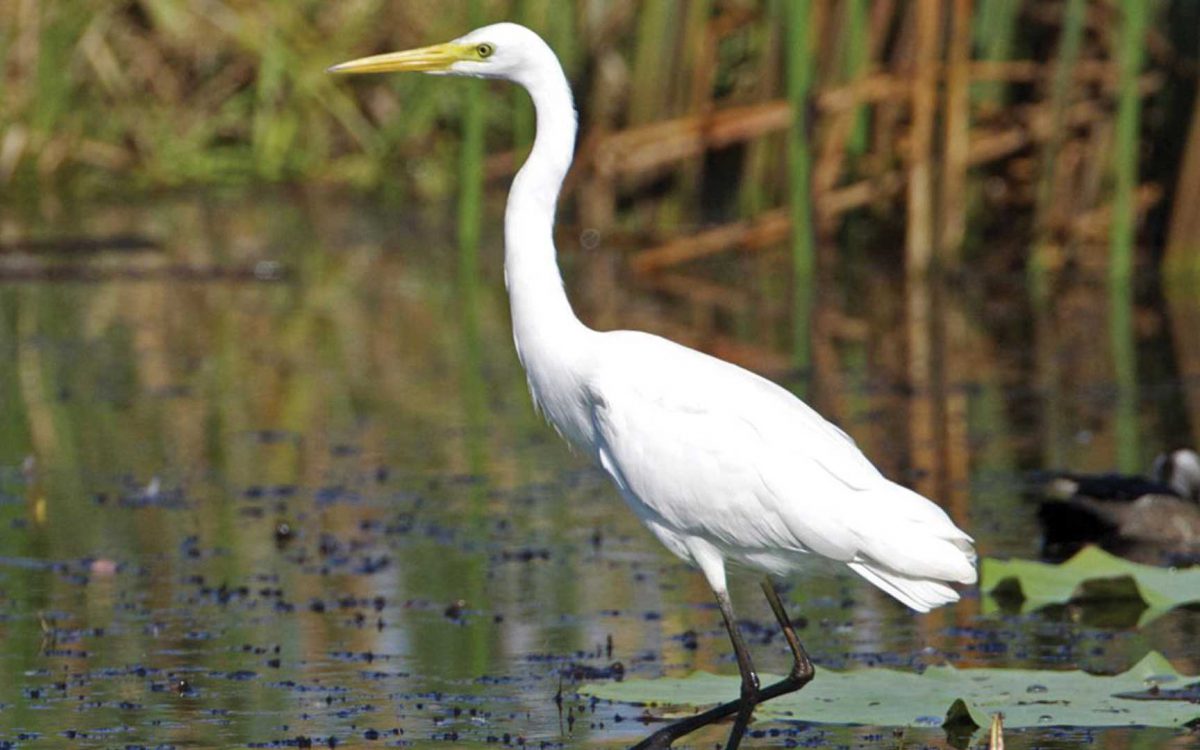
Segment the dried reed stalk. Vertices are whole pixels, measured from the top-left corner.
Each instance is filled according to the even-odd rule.
[[[945,106],[940,207],[941,224],[938,239],[941,258],[947,264],[955,264],[965,235],[967,217],[967,175],[970,137],[969,85],[969,65],[971,49],[971,34],[970,23],[973,7],[973,0],[953,0],[951,11],[952,23],[947,53]]]
[[[789,236],[792,224],[788,213],[783,208],[765,212],[750,220],[740,221],[673,240],[658,247],[638,252],[630,258],[629,265],[634,272],[642,274],[651,273],[718,253],[732,247],[755,249],[779,243]]]
[[[940,0],[918,0],[910,6],[914,17],[914,64],[911,86],[912,118],[908,159],[907,219],[906,230],[906,269],[909,274],[923,274],[932,262],[934,244],[934,222],[932,152],[936,96],[936,69],[939,52],[939,33],[941,14]]]

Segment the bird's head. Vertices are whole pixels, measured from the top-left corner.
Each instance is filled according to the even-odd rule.
[[[1171,487],[1182,498],[1200,503],[1200,454],[1190,449],[1180,449],[1158,456],[1155,460],[1152,471],[1155,478]]]
[[[415,71],[438,75],[451,75],[523,81],[526,75],[541,62],[541,58],[547,53],[553,56],[545,42],[533,31],[514,23],[498,23],[477,29],[450,42],[406,51],[382,54],[358,59],[332,66],[327,70],[332,73],[357,74],[403,71]]]

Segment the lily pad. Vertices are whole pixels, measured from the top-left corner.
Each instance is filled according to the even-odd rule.
[[[1045,726],[1097,727],[1136,726],[1182,727],[1200,719],[1200,706],[1186,700],[1197,678],[1180,675],[1164,657],[1153,651],[1128,671],[1114,676],[1099,676],[1080,671],[932,667],[919,674],[882,668],[836,671],[818,668],[814,682],[802,691],[766,702],[755,710],[760,718],[788,719],[829,724],[863,724],[881,726],[936,726],[968,720],[976,726],[987,726],[993,713],[1004,713],[1006,728]],[[586,685],[579,692],[603,699],[643,705],[701,706],[731,700],[739,694],[740,678],[699,672],[682,679],[633,680]],[[763,674],[763,685],[777,679]]]
[[[995,596],[1009,593],[1018,594],[1022,600],[1021,611],[1028,612],[1053,604],[1091,600],[1140,599],[1145,605],[1137,624],[1144,625],[1176,607],[1193,602],[1200,602],[1200,567],[1189,569],[1169,569],[1135,563],[1112,555],[1097,547],[1087,546],[1067,561],[1057,565],[1027,560],[999,560],[985,557],[981,565],[981,590],[992,595],[992,600],[984,603],[992,606]]]

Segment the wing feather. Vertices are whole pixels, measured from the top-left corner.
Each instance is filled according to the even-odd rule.
[[[936,504],[882,476],[846,434],[787,391],[740,368],[647,334],[621,332],[607,335],[611,348],[584,387],[598,458],[635,511],[668,546],[687,559],[689,537],[717,545],[723,555],[781,573],[794,567],[799,555],[812,552],[847,563],[862,576],[920,612],[953,600],[957,595],[944,582],[974,582],[975,576],[973,541]]]
[[[799,553],[813,551],[839,560],[853,560],[862,543],[853,529],[862,492],[887,482],[845,434],[782,388],[739,368],[662,340],[634,334],[631,348],[604,361],[645,363],[647,367],[611,366],[600,370],[588,388],[596,433],[600,441],[600,461],[639,513],[685,534],[696,534],[743,550],[774,549]],[[649,374],[649,362],[658,365]]]

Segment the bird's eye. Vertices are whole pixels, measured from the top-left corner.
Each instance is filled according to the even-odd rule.
[[[476,47],[476,51],[480,58],[486,58],[492,55],[494,51],[494,45],[487,43],[481,43]]]

